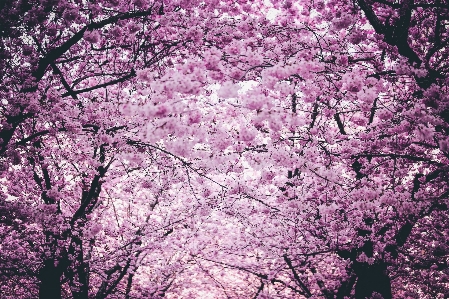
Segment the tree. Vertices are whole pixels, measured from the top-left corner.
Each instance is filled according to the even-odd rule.
[[[198,135],[192,135],[201,116],[194,102],[204,84],[195,62],[216,36],[205,39],[210,22],[230,26],[233,22],[216,20],[215,10],[221,11],[220,6],[227,7],[225,3],[123,1],[96,1],[92,3],[72,1],[2,1],[1,72],[2,123],[0,128],[2,177],[1,219],[2,253],[1,261],[2,289],[5,296],[31,298],[94,298],[142,296],[161,296],[174,285],[176,276],[187,261],[182,251],[177,251],[193,231],[186,222],[198,208],[196,202],[186,208],[185,202],[192,184],[188,171],[198,171],[192,162],[187,162],[173,154],[185,151]],[[151,269],[137,288],[133,282],[140,279],[138,270],[149,264]],[[189,157],[193,160],[202,156],[201,150],[193,150]],[[172,241],[164,240],[180,234],[184,236]],[[181,92],[185,98],[172,95]]]
[[[447,91],[447,4],[440,2],[416,2],[358,1],[256,3],[255,2],[133,1],[60,2],[6,1],[1,5],[1,90],[2,101],[1,148],[2,175],[0,275],[5,296],[28,298],[140,298],[175,297],[278,298],[322,297],[327,298],[395,298],[447,296],[447,199],[448,120]],[[272,21],[264,16],[271,10]]]
[[[447,226],[444,220],[447,216],[447,106],[445,96],[447,85],[445,20],[447,12],[443,3],[432,2],[416,4],[409,2],[360,1],[350,4],[340,2],[308,4],[302,1],[302,16],[297,14],[298,6],[289,3],[286,20],[279,14],[279,22],[290,28],[289,20],[297,20],[311,14],[306,28],[314,27],[318,51],[303,60],[300,52],[290,61],[281,59],[272,69],[285,71],[281,76],[274,72],[262,74],[261,89],[266,87],[276,99],[281,99],[277,110],[261,105],[257,108],[247,105],[242,113],[258,132],[253,136],[254,144],[241,151],[244,161],[259,171],[257,179],[246,179],[244,185],[254,198],[264,198],[271,207],[258,213],[248,207],[242,218],[242,225],[249,228],[247,244],[240,246],[249,252],[239,260],[218,261],[261,280],[254,294],[285,297],[318,295],[325,298],[366,297],[400,298],[415,297],[447,297]],[[280,96],[266,82],[277,75],[280,80],[291,81],[300,78],[292,97]],[[303,61],[313,61],[313,67],[298,68]],[[282,36],[277,36],[274,42],[282,49]],[[240,100],[250,101],[247,93]]]

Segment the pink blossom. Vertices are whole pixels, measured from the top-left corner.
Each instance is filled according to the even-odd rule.
[[[347,28],[352,22],[353,18],[349,14],[345,13],[338,18],[335,18],[332,22],[334,29],[339,30]]]
[[[63,16],[65,20],[71,22],[77,19],[79,15],[78,12],[78,10],[74,9],[66,9]]]
[[[234,98],[238,97],[238,91],[240,88],[240,86],[229,81],[227,81],[223,83],[217,93],[217,95],[221,98],[227,99],[230,98]]]
[[[94,44],[95,43],[99,42],[100,38],[100,35],[98,31],[89,31],[84,34],[84,39],[90,43]]]
[[[168,107],[164,104],[160,104],[156,106],[154,114],[157,117],[165,117],[169,112],[169,111]]]
[[[240,139],[245,142],[249,142],[253,141],[256,135],[254,131],[249,129],[245,127],[244,127],[240,129],[239,136]]]
[[[121,37],[123,32],[121,28],[119,27],[114,27],[110,32],[112,35],[113,36],[116,38],[120,38]]]

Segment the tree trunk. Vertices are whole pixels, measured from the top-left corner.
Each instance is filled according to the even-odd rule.
[[[67,268],[66,275],[68,277],[70,286],[72,293],[74,299],[88,299],[88,289],[89,285],[88,278],[88,264],[84,261],[82,240],[77,237],[72,237],[72,241],[69,250],[69,255],[75,258],[74,262]]]
[[[80,283],[79,290],[75,292],[73,288],[72,290],[73,298],[76,299],[88,299],[88,283],[86,267],[85,263],[81,261],[81,264],[77,267],[78,281],[79,285]]]
[[[371,298],[375,292],[380,295],[385,299],[392,299],[391,287],[391,283],[390,278],[387,273],[385,264],[381,263],[376,263],[371,265],[364,263],[356,263],[353,267],[357,275],[357,281],[355,287],[355,299],[362,299]]]
[[[373,257],[373,243],[367,240],[362,248],[349,250],[338,250],[337,253],[341,258],[348,259],[352,261],[351,269],[349,271],[351,278],[347,281],[343,282],[337,292],[337,299],[348,296],[352,288],[355,278],[357,279],[355,286],[355,299],[361,299],[372,298],[375,293],[382,296],[383,299],[392,299],[391,284],[391,280],[388,274],[386,264],[382,261],[378,261],[370,265],[370,264],[363,262],[358,262],[357,257],[361,252],[365,253],[367,257]]]
[[[49,259],[44,261],[44,266],[40,269],[39,274],[40,283],[39,290],[39,299],[61,299],[61,286],[60,282],[61,274],[59,268],[55,267],[53,259]]]

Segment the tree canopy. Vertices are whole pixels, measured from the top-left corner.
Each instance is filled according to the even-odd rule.
[[[179,298],[355,298],[449,298],[449,96],[449,2],[445,0],[264,1],[190,0],[3,0],[0,7],[0,298],[106,299]]]

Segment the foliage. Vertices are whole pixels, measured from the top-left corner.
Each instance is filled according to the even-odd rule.
[[[303,1],[149,1],[145,0],[61,1],[4,1],[0,3],[0,177],[0,292],[3,298],[329,298],[448,298],[448,215],[449,101],[447,97],[448,69],[448,4],[444,0],[415,2],[411,0]]]

